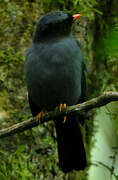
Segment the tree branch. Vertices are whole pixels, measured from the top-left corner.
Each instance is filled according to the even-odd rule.
[[[47,112],[40,120],[40,122],[39,123],[36,117],[28,119],[28,120],[18,123],[10,127],[0,130],[0,138],[6,137],[14,134],[19,132],[23,132],[23,131],[34,127],[37,126],[42,123],[47,122],[58,117],[66,116],[66,115],[71,113],[71,114],[76,112],[78,113],[82,113],[83,111],[87,111],[98,107],[103,106],[113,101],[118,101],[118,92],[106,92],[104,93],[98,97],[94,98],[83,103],[71,106],[69,106],[65,109],[64,109],[60,112],[59,110],[55,110],[50,112]]]

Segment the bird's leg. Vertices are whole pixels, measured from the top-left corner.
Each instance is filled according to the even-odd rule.
[[[65,108],[67,107],[66,104],[63,104],[63,108],[67,109]],[[64,122],[65,122],[67,117],[65,115],[64,118]]]
[[[66,104],[60,104],[59,108],[57,105],[56,109],[60,109],[59,110],[61,113],[62,109],[66,109],[67,105],[66,107]],[[65,115],[64,118],[64,122],[65,122],[67,117]]]
[[[40,123],[40,119],[45,115],[46,112],[47,111],[43,110],[37,115],[37,119],[38,123]]]

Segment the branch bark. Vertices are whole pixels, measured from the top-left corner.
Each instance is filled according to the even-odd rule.
[[[71,106],[69,106],[65,109],[64,109],[60,112],[59,110],[55,110],[50,112],[47,112],[40,120],[40,122],[39,123],[36,117],[32,118],[29,119],[23,122],[21,122],[7,128],[0,130],[0,138],[6,137],[14,134],[20,132],[24,132],[22,131],[27,130],[29,129],[37,126],[41,124],[42,123],[47,122],[56,118],[57,117],[61,117],[71,113],[71,114],[77,112],[75,113],[80,113],[85,112],[94,108],[100,107],[105,105],[113,101],[118,101],[118,92],[106,92],[104,93],[98,97],[94,98],[83,103]]]

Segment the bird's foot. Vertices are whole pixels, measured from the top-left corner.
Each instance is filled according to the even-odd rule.
[[[61,113],[62,109],[66,109],[67,105],[65,104],[60,104],[59,108],[57,105],[56,109],[60,109],[59,110]],[[62,122],[65,122],[67,118],[68,117],[64,116],[64,121]]]
[[[41,122],[41,118],[44,117],[44,116],[46,112],[47,111],[43,110],[37,115],[37,120],[39,124]]]

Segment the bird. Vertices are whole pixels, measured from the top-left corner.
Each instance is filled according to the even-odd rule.
[[[69,12],[63,11],[54,11],[46,14],[40,18],[36,26],[33,36],[32,44],[31,44],[26,53],[25,70],[25,75],[26,83],[28,91],[28,96],[30,108],[33,116],[37,116],[40,112],[45,111],[50,111],[61,105],[59,104],[65,104],[68,106],[74,105],[85,101],[86,87],[86,64],[79,46],[78,45],[72,34],[72,24],[82,15],[78,14],[73,15]],[[66,115],[66,119],[64,122],[64,118],[59,118],[57,117],[54,121],[56,129],[57,142],[59,162],[59,167],[65,174],[73,170],[79,171],[80,170],[84,170],[86,166],[86,154],[82,137],[80,126],[80,122],[85,120],[79,114]]]

